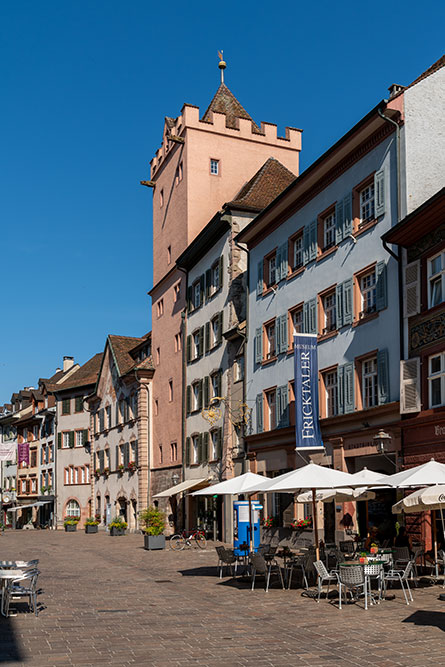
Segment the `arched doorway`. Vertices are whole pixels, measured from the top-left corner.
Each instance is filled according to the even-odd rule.
[[[128,523],[127,505],[127,501],[125,498],[121,497],[117,499],[117,504],[118,516]]]

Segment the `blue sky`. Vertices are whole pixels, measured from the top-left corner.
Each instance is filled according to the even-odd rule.
[[[282,132],[286,124],[304,129],[301,166],[303,170],[387,94],[387,87],[394,82],[408,84],[444,53],[445,5],[428,2],[378,5],[374,2],[308,3],[282,2],[274,6],[264,2],[184,3],[174,5],[135,0],[124,3],[113,0],[75,3],[27,0],[0,4],[0,55],[2,66],[0,181],[0,275],[3,295],[0,322],[0,403],[8,402],[13,391],[52,374],[64,355],[72,355],[80,364],[103,349],[107,333],[139,336],[150,329],[150,302],[146,293],[152,285],[151,192],[138,183],[149,175],[148,164],[161,139],[164,115],[177,116],[184,101],[198,105],[204,111],[219,84],[217,49],[223,49],[228,65],[226,83],[256,121],[276,122]]]

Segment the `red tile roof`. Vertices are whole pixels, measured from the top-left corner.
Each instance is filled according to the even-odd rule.
[[[276,198],[296,177],[296,176],[276,159],[271,157],[265,163],[256,173],[241,189],[234,199],[226,204],[227,207],[233,207],[257,211],[262,210]]]
[[[236,129],[237,127],[236,119],[241,118],[249,120],[252,122],[252,131],[256,133],[261,133],[260,129],[255,123],[251,117],[235,97],[225,84],[221,83],[209,106],[201,119],[206,122],[210,122],[210,113],[213,112],[221,113],[226,115],[226,127]]]
[[[103,353],[97,353],[64,381],[54,387],[53,385],[53,390],[57,390],[62,391],[68,389],[90,385],[94,385],[96,383],[98,374],[101,366]]]
[[[149,338],[149,333],[143,337],[139,338],[113,335],[109,335],[108,339],[110,343],[111,349],[118,368],[119,374],[121,376],[125,375],[136,367],[149,369],[154,368],[150,357],[149,357],[151,365],[143,365],[135,360],[131,353]]]

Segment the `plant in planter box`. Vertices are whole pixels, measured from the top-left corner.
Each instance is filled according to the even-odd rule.
[[[122,474],[123,473],[125,468],[124,465],[125,464],[119,464],[117,467],[118,472]]]
[[[109,467],[105,467],[103,471],[104,476],[107,477],[108,477],[109,473],[110,473],[110,469]]]
[[[85,521],[84,525],[85,529],[85,533],[90,534],[99,532],[98,531],[98,526],[100,522],[100,521],[95,518],[91,517],[90,517]]]
[[[109,527],[111,536],[115,536],[124,535],[127,527],[127,523],[120,517],[116,517],[110,522]]]
[[[296,519],[292,522],[291,527],[294,529],[298,530],[302,530],[310,528],[312,528],[312,517],[307,517],[304,519]]]
[[[154,506],[150,506],[139,513],[139,519],[142,525],[142,529],[144,534],[144,548],[148,550],[163,549],[165,548],[165,537],[163,534],[165,527],[165,514]]]
[[[77,525],[79,521],[79,517],[67,516],[66,516],[64,520],[64,525],[66,533],[67,532],[73,532],[77,530]]]
[[[98,468],[96,469],[95,470],[95,476],[98,477],[100,476],[100,469]]]
[[[128,464],[127,469],[130,471],[128,472],[132,472],[136,471],[137,468],[136,463],[135,461],[130,461]]]

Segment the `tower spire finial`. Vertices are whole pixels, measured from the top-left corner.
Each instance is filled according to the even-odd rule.
[[[226,67],[226,63],[223,59],[223,50],[219,51],[218,50],[218,54],[220,61],[218,65],[219,68],[221,73],[221,84],[225,83],[224,82],[224,71]]]

